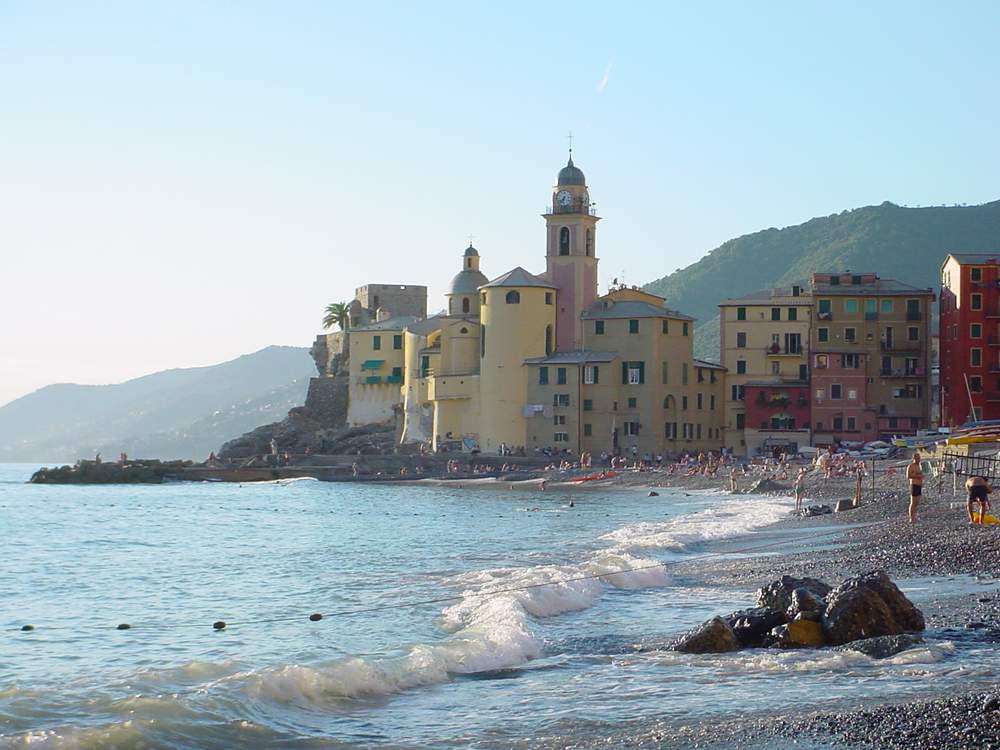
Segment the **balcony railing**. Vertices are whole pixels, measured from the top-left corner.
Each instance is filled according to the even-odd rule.
[[[802,356],[804,352],[802,347],[783,347],[779,345],[773,344],[764,348],[766,354],[770,356]]]
[[[833,316],[832,312],[826,311],[828,312],[821,311],[817,313],[817,319],[824,321],[829,321],[833,320]]]
[[[926,372],[925,368],[920,367],[916,368],[884,368],[880,369],[880,377],[924,377]]]

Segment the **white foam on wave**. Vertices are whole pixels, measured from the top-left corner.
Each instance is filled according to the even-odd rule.
[[[726,500],[714,507],[661,522],[641,522],[627,525],[601,537],[624,550],[657,548],[661,549],[682,550],[693,544],[741,535],[778,521],[787,516],[792,504],[790,500],[761,496],[743,496],[738,500]]]

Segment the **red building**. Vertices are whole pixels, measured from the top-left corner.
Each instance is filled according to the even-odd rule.
[[[940,300],[940,383],[941,425],[955,427],[971,419],[1000,419],[1000,270],[998,253],[954,253],[948,255],[942,266],[942,280]]]
[[[809,386],[808,382],[784,380],[779,382],[749,382],[744,385],[745,423],[744,431],[746,444],[752,455],[782,452],[796,453],[800,447],[810,444],[810,409]]]

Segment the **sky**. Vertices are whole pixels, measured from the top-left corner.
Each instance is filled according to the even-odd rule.
[[[971,204],[1000,199],[1000,152],[997,148],[1000,6],[995,3],[563,3],[113,2],[0,2],[0,404],[52,382],[112,383],[165,368],[212,364],[274,344],[309,346],[318,333],[325,304],[349,300],[364,282],[426,284],[432,312],[444,306],[443,294],[471,234],[489,278],[520,264],[536,273],[544,269],[543,212],[573,133],[574,160],[584,171],[602,220],[597,242],[602,288],[615,276],[639,285],[688,265],[729,238],[885,200],[907,205]]]

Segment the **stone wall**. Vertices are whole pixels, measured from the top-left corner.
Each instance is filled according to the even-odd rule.
[[[325,428],[339,428],[346,424],[348,409],[348,374],[344,372],[332,377],[311,378],[304,406],[304,410],[309,418],[313,420]]]
[[[321,376],[334,375],[339,371],[349,357],[349,338],[343,330],[331,333],[321,334],[317,336],[310,350],[311,355]]]
[[[414,316],[422,319],[426,318],[427,308],[427,287],[418,285],[368,284],[356,289],[356,298],[364,308],[374,313],[379,308],[388,310],[392,317],[405,316]]]

